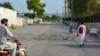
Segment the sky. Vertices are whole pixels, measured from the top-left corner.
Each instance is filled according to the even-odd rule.
[[[46,3],[46,6],[45,11],[46,9],[45,13],[58,13],[56,12],[61,13],[62,13],[62,6],[64,5],[64,1],[63,3],[64,0],[41,0],[42,3]],[[7,1],[9,1],[11,3],[15,10],[19,12],[19,13],[28,12],[26,2],[26,0],[0,0],[1,3]]]

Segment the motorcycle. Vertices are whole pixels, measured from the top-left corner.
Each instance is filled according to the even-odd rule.
[[[15,44],[17,45],[16,52],[16,56],[28,56],[26,54],[26,50],[23,48],[21,48],[21,44],[22,43],[18,42]],[[11,56],[10,53],[11,55],[11,51],[5,48],[3,49],[0,48],[0,56]]]

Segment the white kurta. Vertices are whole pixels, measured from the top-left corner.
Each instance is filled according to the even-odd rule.
[[[86,33],[86,26],[84,25],[80,25],[78,28],[77,33],[78,31],[78,35],[80,38],[80,44],[83,44],[84,42],[85,37]],[[79,33],[79,28],[82,27],[83,29],[83,33]]]
[[[12,37],[14,36],[7,27],[3,24],[1,24],[0,27],[0,45],[1,49],[8,48],[6,49],[11,49],[12,50],[11,55],[11,56],[15,56],[16,54],[16,47],[17,47],[16,43],[14,43],[7,41],[7,36]]]

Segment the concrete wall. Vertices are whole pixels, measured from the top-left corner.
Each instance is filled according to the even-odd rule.
[[[25,18],[23,17],[19,17],[18,15],[17,20],[17,26],[23,26],[24,24],[24,22]]]
[[[27,20],[29,18],[25,17],[24,18],[24,26],[27,26],[28,25]]]
[[[43,23],[43,20],[40,18],[36,18],[32,20],[35,22],[32,23],[39,21],[38,23]]]
[[[29,24],[33,24],[33,19],[27,19],[27,23]]]
[[[6,8],[0,6],[0,21],[2,18],[6,18],[10,21],[8,22],[10,27],[11,24],[17,25],[17,12]]]

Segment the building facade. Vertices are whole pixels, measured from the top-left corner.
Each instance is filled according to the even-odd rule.
[[[64,18],[68,18],[71,17],[71,11],[69,6],[70,0],[65,0],[64,5],[64,9],[65,7],[64,12]]]
[[[10,21],[8,22],[10,26],[12,24],[17,25],[17,12],[10,9],[5,8],[0,6],[0,21],[2,18],[6,18]]]

